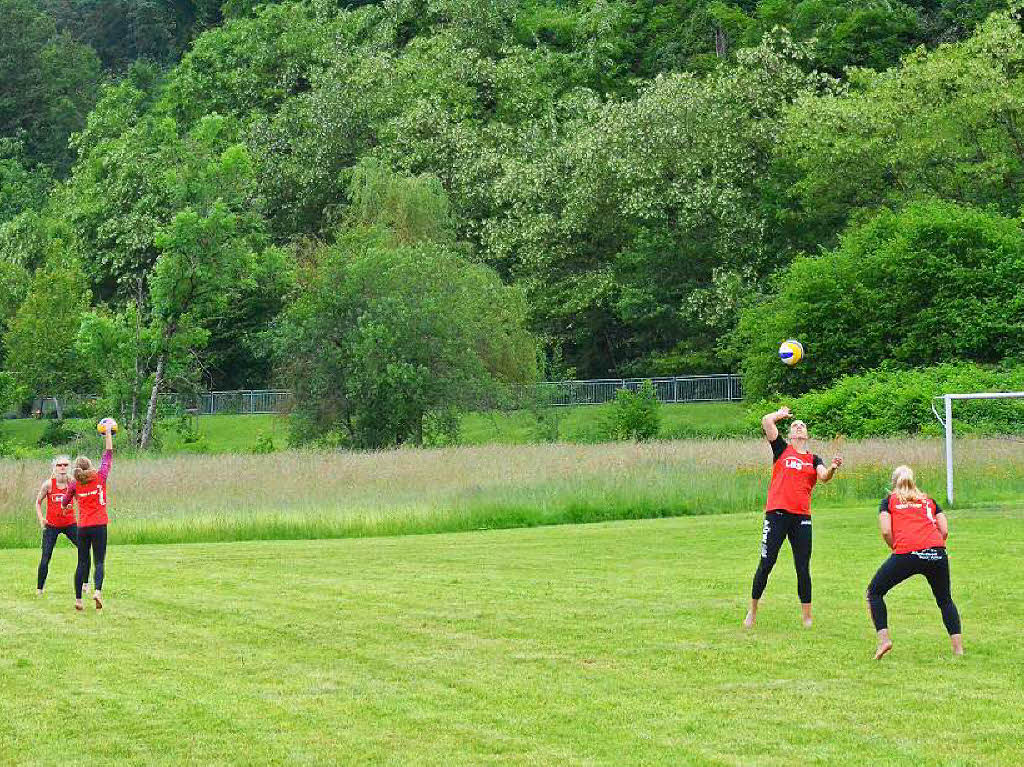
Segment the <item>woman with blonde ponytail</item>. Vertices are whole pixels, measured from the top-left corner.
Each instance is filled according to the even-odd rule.
[[[63,507],[68,507],[74,498],[78,498],[78,564],[75,576],[75,610],[83,610],[82,598],[83,584],[87,580],[92,557],[95,561],[93,597],[97,611],[103,607],[102,591],[107,543],[107,511],[108,497],[106,484],[112,462],[113,446],[111,433],[109,428],[102,433],[105,439],[105,449],[99,470],[94,468],[89,458],[81,456],[75,460],[74,479],[70,482],[63,501]]]
[[[914,575],[924,575],[930,586],[950,638],[954,655],[964,654],[959,613],[951,598],[949,563],[945,545],[948,534],[948,520],[939,505],[917,487],[912,469],[903,464],[894,470],[892,477],[892,491],[881,501],[879,519],[881,535],[893,553],[877,571],[867,590],[867,601],[877,634],[876,660],[881,658],[892,649],[893,644],[889,634],[884,596],[895,586]]]

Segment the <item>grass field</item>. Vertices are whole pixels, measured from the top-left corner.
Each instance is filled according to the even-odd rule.
[[[197,443],[186,443],[176,428],[177,420],[167,419],[158,423],[159,452],[163,454],[192,453],[250,453],[260,437],[269,436],[278,450],[287,447],[288,423],[286,417],[270,415],[219,415],[199,417],[196,422],[201,440]],[[661,407],[661,439],[732,436],[743,433],[747,420],[743,406],[737,403],[698,403],[666,406]],[[498,444],[526,444],[542,442],[536,416],[529,410],[504,412],[468,413],[462,416],[460,427],[460,443],[467,445]],[[557,419],[559,440],[572,443],[592,443],[606,441],[602,429],[611,405],[553,408],[548,411]],[[0,420],[0,439],[6,439],[33,457],[46,457],[52,452],[51,448],[37,446],[48,422],[35,419]],[[69,418],[68,424],[85,437],[66,447],[71,452],[94,449],[94,421]]]
[[[769,478],[770,452],[763,440],[711,440],[587,445],[498,445],[427,450],[415,449],[370,453],[288,451],[271,455],[172,456],[115,461],[110,483],[114,539],[119,543],[159,543],[328,538],[438,532],[748,511],[762,507]],[[859,503],[870,509],[885,492],[893,465],[908,461],[916,469],[922,487],[941,498],[944,485],[941,440],[874,440],[849,443],[843,448],[847,461],[836,481],[815,490],[815,508]],[[1024,442],[977,439],[958,442],[957,483],[960,501],[967,504],[995,503],[1024,498]],[[39,533],[31,501],[50,469],[47,461],[0,461],[0,547],[37,546]],[[812,446],[827,456],[827,443]]]
[[[51,566],[51,589],[43,599],[34,597],[35,550],[0,551],[3,652],[0,656],[0,762],[14,764],[385,764],[1014,765],[1024,763],[1024,645],[1020,640],[1024,508],[953,511],[950,543],[954,595],[963,617],[967,656],[953,661],[939,616],[922,578],[897,588],[888,599],[895,650],[879,664],[870,660],[874,637],[863,603],[864,587],[884,555],[872,509],[831,509],[815,515],[815,627],[801,628],[788,550],[782,553],[753,632],[740,629],[759,542],[759,513],[380,539],[113,547],[108,559],[107,610],[77,614],[70,609],[71,551],[62,544]]]

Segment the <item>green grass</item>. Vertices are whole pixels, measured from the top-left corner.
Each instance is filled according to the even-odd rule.
[[[748,421],[743,405],[736,403],[693,403],[693,404],[662,405],[660,437],[666,439],[702,437],[726,437],[749,432]],[[507,412],[499,411],[466,414],[461,421],[460,439],[466,445],[489,444],[528,444],[542,441],[537,419],[533,412],[525,410]],[[614,405],[607,405],[551,408],[545,412],[557,418],[559,440],[572,443],[592,443],[604,441],[602,427]]]
[[[938,613],[922,578],[897,587],[888,600],[895,650],[880,663],[872,662],[873,636],[862,591],[884,555],[872,509],[833,509],[815,514],[815,627],[801,628],[788,550],[782,553],[753,632],[740,629],[760,538],[759,513],[509,531],[340,541],[112,547],[108,560],[107,610],[76,615],[70,608],[71,551],[62,545],[51,566],[51,589],[42,600],[34,596],[35,550],[0,551],[4,651],[0,660],[0,762],[15,764],[398,764],[786,765],[790,764],[1011,765],[1023,762],[1024,656],[1016,607],[1024,598],[1024,582],[1016,576],[1024,549],[1024,510],[1019,507],[951,513],[953,592],[963,617],[967,656],[953,661]]]
[[[177,419],[162,419],[157,425],[160,454],[195,453],[249,453],[261,435],[269,434],[279,450],[287,446],[288,417],[271,415],[218,415],[198,417],[197,421],[201,442],[185,443],[176,427]],[[732,436],[750,431],[743,406],[737,403],[699,403],[662,406],[661,439]],[[542,441],[536,417],[531,411],[468,413],[461,418],[460,441],[467,445],[496,444],[530,444]],[[549,408],[557,419],[560,440],[573,443],[593,443],[605,441],[601,426],[608,416],[611,405]],[[0,439],[8,440],[22,450],[27,457],[43,458],[52,454],[55,449],[37,446],[47,421],[33,419],[0,420]],[[83,437],[67,446],[68,451],[75,453],[95,449],[94,420],[68,419],[68,424]]]

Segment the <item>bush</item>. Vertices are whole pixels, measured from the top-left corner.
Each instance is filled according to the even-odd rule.
[[[80,435],[63,420],[55,419],[48,420],[43,433],[37,443],[40,447],[64,445],[79,438]]]
[[[868,222],[848,228],[839,249],[821,256],[796,259],[777,281],[778,291],[763,304],[746,308],[730,343],[741,360],[746,395],[760,400],[775,392],[797,394],[832,384],[844,375],[858,375],[888,362],[906,368],[934,365],[953,359],[994,365],[1018,353],[1024,345],[1024,234],[1017,220],[944,202],[916,203],[899,212],[884,211]],[[788,336],[802,340],[808,357],[792,370],[778,363],[777,345]]]
[[[608,436],[614,439],[645,441],[657,438],[661,421],[660,405],[651,380],[646,380],[637,392],[622,388],[616,392],[616,399],[606,425]]]
[[[1024,366],[1004,370],[988,369],[969,363],[959,363],[912,370],[880,369],[861,375],[844,377],[827,389],[815,390],[788,403],[798,417],[808,422],[813,432],[822,437],[842,434],[854,438],[924,434],[938,435],[943,432],[932,410],[933,401],[938,408],[942,403],[932,399],[940,394],[1024,390]],[[957,433],[989,434],[1024,434],[1024,400],[958,401],[954,406],[954,424]],[[777,403],[762,402],[751,406],[751,420],[779,407]]]
[[[277,449],[272,434],[265,432],[261,432],[257,437],[250,450],[251,454],[270,454],[276,452]]]
[[[428,412],[423,419],[423,426],[422,445],[429,447],[447,447],[459,445],[460,439],[460,414],[457,408],[445,408]]]

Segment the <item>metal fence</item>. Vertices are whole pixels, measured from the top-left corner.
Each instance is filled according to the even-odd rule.
[[[200,415],[229,414],[272,414],[285,412],[291,401],[291,392],[284,390],[238,390],[209,392],[197,394],[166,394],[162,402],[174,404],[187,411]]]
[[[664,403],[730,402],[742,400],[741,376],[732,374],[705,375],[619,379],[606,379],[545,382],[514,388],[504,402],[488,402],[483,408],[546,406],[598,405],[614,400],[619,389],[638,390],[647,379],[651,381],[658,399]],[[170,393],[161,395],[161,404],[199,415],[230,414],[273,414],[286,412],[291,404],[291,392],[284,390],[237,390],[199,393]],[[54,397],[35,399],[32,415],[50,416],[55,406]],[[61,399],[65,410],[94,399],[94,396],[78,395]]]
[[[742,390],[740,376],[731,374],[683,376],[652,378],[582,380],[561,382],[546,382],[523,388],[540,404],[564,406],[602,404],[615,399],[617,391],[621,389],[637,391],[647,379],[652,382],[657,398],[664,403],[711,402],[728,402],[742,400]]]

